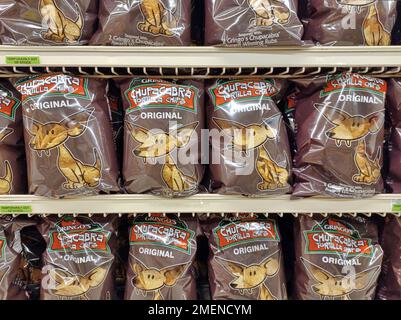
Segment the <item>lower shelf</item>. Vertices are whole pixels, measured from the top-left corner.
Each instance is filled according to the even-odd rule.
[[[0,196],[0,214],[114,214],[119,213],[123,214],[138,213],[273,213],[308,214],[312,213],[329,214],[353,213],[374,214],[385,214],[390,213],[401,216],[401,195],[379,195],[369,199],[345,200],[318,198],[312,198],[296,200],[290,200],[290,196],[284,196],[269,198],[250,198],[244,197],[203,194],[183,199],[168,199],[147,195],[122,195],[100,196],[63,200],[50,200],[46,198],[31,196]]]

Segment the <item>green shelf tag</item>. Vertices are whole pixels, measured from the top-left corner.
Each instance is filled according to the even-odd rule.
[[[392,212],[401,212],[401,201],[393,201],[392,204]]]
[[[40,63],[40,57],[38,56],[6,56],[5,58],[6,60],[6,64],[11,65],[39,65]]]
[[[11,205],[7,206],[0,206],[0,213],[32,213],[32,206],[28,205]]]

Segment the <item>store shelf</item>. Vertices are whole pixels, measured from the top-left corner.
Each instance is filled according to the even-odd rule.
[[[401,46],[380,47],[288,47],[263,49],[200,47],[164,47],[160,48],[132,47],[30,47],[0,46],[0,65],[3,75],[14,73],[30,73],[50,71],[59,68],[69,71],[92,75],[116,76],[121,75],[177,76],[198,77],[227,76],[258,76],[262,75],[281,76],[299,76],[327,72],[336,72],[344,68],[348,70],[358,69],[361,73],[377,74],[388,76],[401,74]],[[28,57],[39,58],[30,61],[35,63],[27,64],[7,63],[7,58]]]
[[[87,197],[82,199],[60,200],[53,200],[32,196],[0,196],[0,211],[4,214],[19,214],[23,213],[36,214],[66,214],[70,213],[83,214],[101,214],[120,213],[124,214],[135,213],[211,213],[215,212],[228,213],[237,213],[241,212],[252,213],[290,213],[294,214],[317,213],[325,214],[336,213],[359,213],[372,214],[401,213],[401,195],[380,195],[370,199],[352,200],[345,200],[313,198],[298,200],[290,200],[290,196],[283,196],[272,198],[251,198],[232,196],[210,195],[205,194],[182,199],[168,199],[145,195],[122,195]]]

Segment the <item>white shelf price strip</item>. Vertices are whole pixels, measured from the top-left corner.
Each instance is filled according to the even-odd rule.
[[[351,214],[355,213],[368,214],[384,214],[391,213],[396,214],[401,213],[401,195],[379,195],[373,198],[356,200],[343,200],[320,198],[312,198],[296,200],[290,200],[290,196],[284,196],[269,198],[253,198],[204,194],[182,199],[168,199],[147,195],[118,195],[87,197],[78,199],[58,200],[51,200],[44,198],[32,196],[0,196],[0,213],[5,214],[67,214],[71,213],[80,214],[122,214],[155,212],[162,213],[213,213],[217,212],[232,213],[244,212],[249,213],[254,213],[325,214]]]

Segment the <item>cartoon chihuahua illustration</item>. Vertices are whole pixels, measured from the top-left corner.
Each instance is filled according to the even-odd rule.
[[[37,152],[40,157],[44,151],[48,157],[52,149],[58,149],[58,156],[57,165],[59,170],[67,181],[62,185],[66,189],[79,189],[84,187],[95,188],[98,186],[101,180],[102,164],[101,158],[96,148],[93,149],[95,161],[93,165],[88,165],[77,159],[64,144],[71,138],[76,138],[82,135],[85,131],[94,109],[89,109],[74,114],[59,122],[51,122],[44,124],[32,119],[26,118],[28,125],[28,131],[32,138],[29,144],[31,149]]]
[[[275,23],[283,25],[288,23],[291,13],[288,7],[280,0],[248,0],[250,6],[255,13],[255,20],[256,26],[271,26]]]
[[[353,276],[347,275],[340,275],[336,276],[301,257],[301,260],[307,271],[318,284],[312,285],[312,290],[323,300],[332,300],[336,299],[345,300],[351,300],[350,296],[353,292],[365,290],[372,283],[374,278],[380,271],[380,266],[374,267],[359,273]]]
[[[13,174],[11,166],[9,162],[10,161],[5,160],[3,164],[3,165],[5,172],[4,176],[0,178],[0,195],[3,195],[8,194],[11,192],[13,180]],[[13,129],[7,128],[0,128],[0,142],[2,141],[8,136],[13,133]]]
[[[280,266],[280,256],[274,258],[273,256],[277,255],[278,250],[259,264],[248,266],[242,264],[221,259],[218,259],[225,269],[231,273],[236,278],[230,283],[230,287],[235,290],[245,291],[259,288],[259,293],[258,300],[277,300],[265,284],[266,279],[274,277],[279,272]]]
[[[84,22],[84,17],[78,4],[75,1],[75,6],[77,14],[77,18],[73,20],[67,17],[63,12],[57,5],[54,0],[39,0],[39,11],[42,17],[42,23],[46,26],[47,30],[41,33],[42,37],[47,40],[59,43],[63,43],[63,42],[71,44],[79,41],[82,35],[82,31]]]
[[[86,295],[89,290],[97,287],[104,282],[107,272],[107,270],[101,267],[98,267],[83,276],[79,275],[75,275],[66,270],[58,269],[51,269],[49,273],[48,283],[46,287],[50,288],[53,294],[64,297],[79,297],[82,299],[87,300],[88,299]],[[56,284],[54,288],[52,288],[50,281]]]
[[[171,287],[175,286],[179,278],[181,278],[183,274],[187,267],[186,264],[169,267],[159,270],[152,268],[148,268],[142,263],[137,260],[138,262],[131,265],[131,267],[135,274],[135,276],[132,280],[132,285],[137,289],[146,293],[149,292],[153,292],[153,300],[164,300],[160,290],[166,286]]]
[[[232,148],[238,151],[244,152],[248,152],[252,150],[257,150],[256,168],[263,181],[258,184],[258,190],[274,190],[285,187],[288,183],[289,175],[287,168],[279,166],[272,158],[269,153],[263,145],[268,139],[275,139],[278,132],[265,123],[260,125],[256,124],[245,126],[237,122],[217,118],[213,118],[213,120],[218,127],[224,134],[232,139]]]
[[[391,36],[390,32],[386,31],[382,23],[379,19],[378,12],[377,8],[375,4],[374,4],[369,7],[368,14],[365,19],[363,25],[363,30],[365,41],[368,46],[387,46],[391,44]]]
[[[143,32],[148,33],[155,35],[174,36],[174,29],[176,29],[178,25],[178,19],[171,11],[167,10],[163,4],[160,0],[142,0],[140,4],[140,8],[145,21],[138,24],[138,29]]]
[[[358,144],[355,155],[355,162],[360,173],[353,177],[353,182],[360,183],[369,185],[377,183],[381,175],[381,167],[380,163],[381,151],[380,147],[378,151],[375,160],[370,160],[366,152],[366,144],[362,139]]]
[[[185,175],[178,167],[170,155],[176,148],[180,149],[188,145],[194,132],[199,124],[198,122],[187,125],[168,133],[160,131],[156,132],[137,126],[127,122],[127,126],[132,138],[141,144],[134,150],[134,155],[145,159],[153,159],[165,156],[166,160],[162,168],[162,176],[163,180],[169,189],[175,192],[189,191],[195,189],[197,185],[197,178],[196,173],[192,176]]]
[[[314,107],[323,115],[326,120],[335,127],[326,132],[328,138],[335,140],[337,146],[340,147],[344,141],[349,148],[352,142],[363,139],[368,135],[377,133],[384,125],[384,118],[381,114],[382,110],[375,112],[364,117],[364,116],[357,115],[353,116],[344,111],[325,104],[315,104]]]

